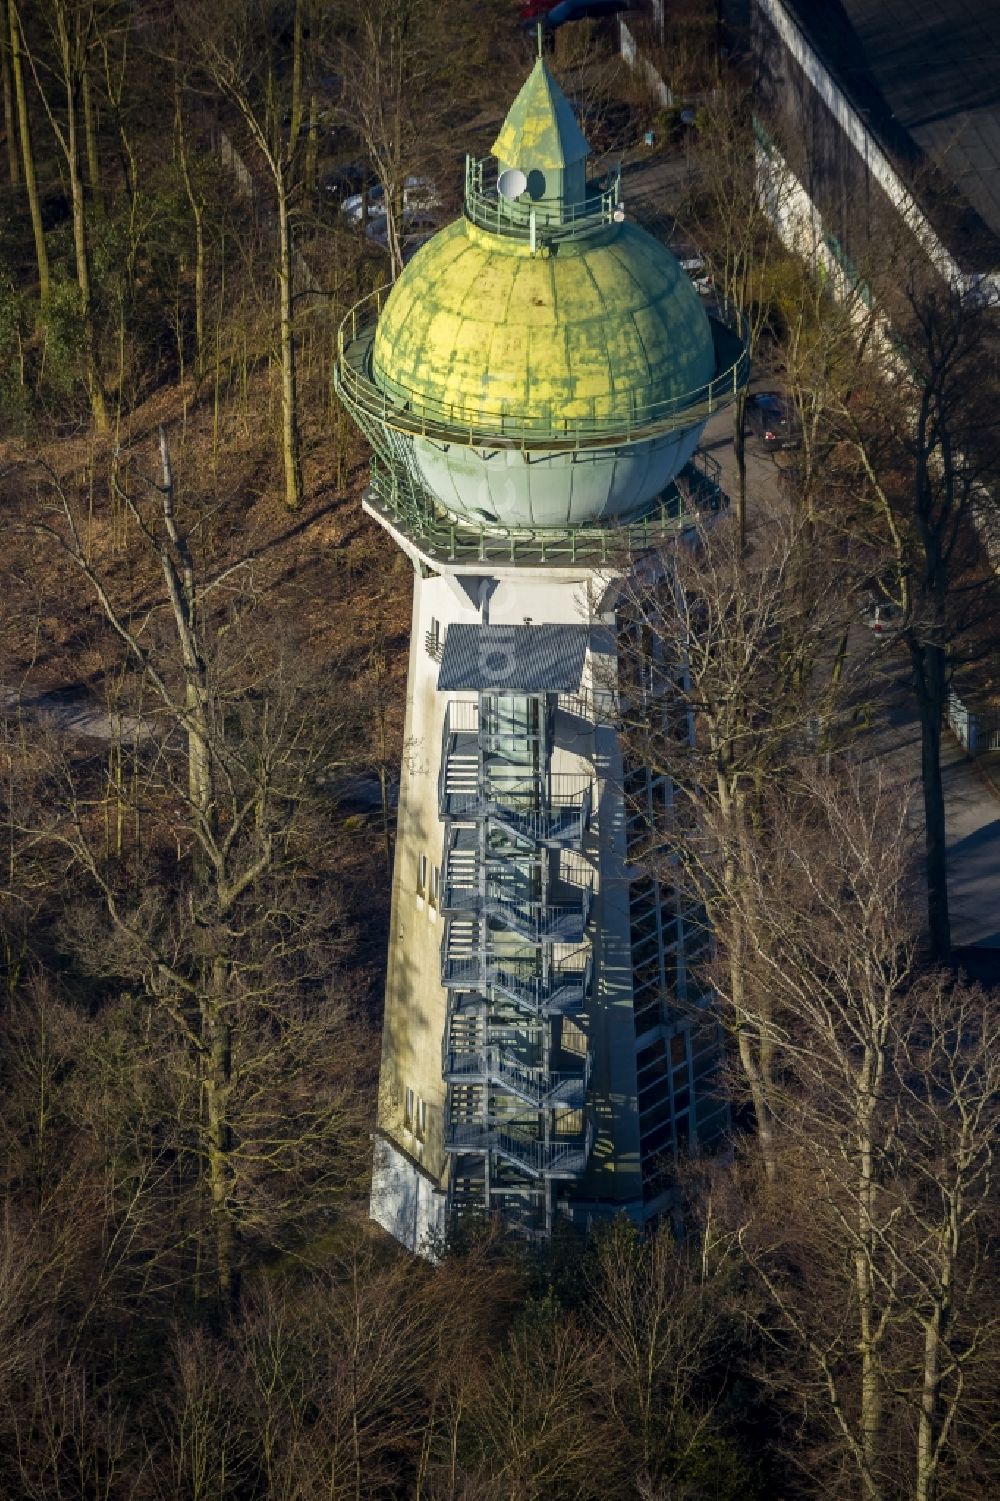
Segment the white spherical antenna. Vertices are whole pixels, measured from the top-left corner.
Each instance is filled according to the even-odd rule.
[[[516,201],[525,191],[527,187],[527,176],[521,169],[514,167],[503,171],[498,178],[497,187],[499,195],[509,201]]]
[[[612,217],[615,223],[620,223],[624,222],[625,216],[625,212],[624,205],[619,204],[614,210]]]

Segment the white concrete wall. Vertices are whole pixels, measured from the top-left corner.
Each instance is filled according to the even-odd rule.
[[[417,576],[414,589],[407,699],[394,868],[379,1107],[379,1126],[421,1164],[436,1182],[443,1181],[445,1162],[442,1134],[445,1095],[441,1053],[446,1017],[446,993],[440,982],[440,945],[444,926],[436,906],[417,890],[420,857],[426,856],[428,875],[443,862],[444,827],[438,815],[438,779],[446,699],[435,690],[439,663],[426,651],[425,636],[436,618],[443,631],[452,620],[477,621],[478,610],[450,578]],[[421,1139],[403,1119],[407,1089],[426,1104],[427,1124]]]
[[[446,1199],[434,1180],[403,1154],[396,1145],[382,1136],[376,1135],[374,1142],[374,1162],[370,1210],[371,1218],[408,1249],[414,1253],[434,1259],[443,1244],[445,1233]]]

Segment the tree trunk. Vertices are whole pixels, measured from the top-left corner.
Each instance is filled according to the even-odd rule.
[[[305,188],[312,210],[315,211],[318,190],[317,171],[319,136],[319,101],[318,92],[314,89],[310,92],[303,178]]]
[[[942,1417],[942,1355],[947,1353],[945,1342],[950,1328],[956,1269],[959,1263],[963,1219],[959,1208],[960,1194],[949,1195],[947,1221],[940,1234],[939,1279],[931,1308],[926,1316],[921,1398],[917,1439],[915,1501],[935,1501],[942,1439],[954,1416],[955,1404]],[[962,1154],[967,1165],[972,1154]]]
[[[739,542],[741,550],[746,547],[747,527],[746,510],[747,492],[745,411],[746,413],[746,394],[745,389],[738,394],[734,408],[734,444],[738,473],[737,508],[737,521]]]
[[[389,802],[389,786],[388,769],[384,762],[379,766],[380,795],[383,831],[383,839],[387,874],[391,879],[392,867],[391,821]]]
[[[934,1441],[937,1424],[938,1397],[940,1382],[941,1309],[936,1308],[925,1329],[924,1364],[920,1411],[918,1423],[916,1472],[915,1481],[915,1501],[934,1501],[936,1490],[937,1466],[935,1460]]]
[[[92,88],[90,82],[90,70],[85,56],[82,65],[81,88],[87,173],[87,184],[90,191],[92,207],[97,215],[103,217],[104,205]]]
[[[195,339],[195,383],[200,383],[204,372],[205,343],[204,328],[205,260],[204,210],[202,202],[196,193],[190,171],[186,135],[179,88],[175,86],[175,128],[179,165],[187,199],[191,210],[195,240],[194,293]]]
[[[754,1021],[746,1009],[745,976],[745,937],[740,896],[741,873],[736,857],[731,851],[743,837],[737,824],[745,815],[744,802],[739,792],[731,792],[725,773],[717,773],[717,792],[720,810],[725,818],[731,845],[723,863],[722,880],[726,906],[723,925],[729,936],[729,952],[728,959],[731,1008],[739,1058],[748,1086],[756,1120],[757,1136],[766,1177],[770,1183],[776,1181],[777,1171],[773,1120],[768,1076],[763,1062],[771,1049],[763,1043],[760,1019]]]
[[[234,1261],[234,1236],[230,1198],[231,1176],[231,1133],[228,1121],[228,1102],[231,1080],[231,1032],[224,1019],[227,964],[222,957],[212,961],[203,1008],[203,1083],[205,1111],[207,1181],[210,1195],[218,1297],[221,1308],[228,1311],[237,1295]]]
[[[32,225],[39,282],[39,295],[43,306],[48,301],[51,285],[49,264],[44,235],[35,167],[22,59],[20,33],[15,0],[8,0],[8,17],[10,33],[12,72],[17,111],[25,186]]]
[[[293,320],[293,274],[291,228],[289,213],[287,176],[283,170],[276,175],[279,220],[280,351],[281,375],[282,452],[285,480],[285,500],[289,509],[296,509],[301,504],[303,489],[298,421],[295,352]]]
[[[205,242],[203,213],[201,205],[192,201],[192,208],[195,230],[195,272],[194,295],[195,329],[195,368],[196,380],[200,383],[205,367],[205,341],[204,318],[205,286]]]
[[[876,1307],[872,1260],[874,1250],[873,1229],[876,1191],[872,1126],[875,1098],[874,1080],[880,1074],[879,1065],[868,1056],[859,1079],[859,1089],[863,1101],[858,1122],[859,1165],[857,1247],[855,1254],[855,1281],[858,1300],[860,1372],[860,1443],[862,1474],[866,1494],[874,1499],[880,1495],[880,1488],[876,1480],[882,1424],[882,1387],[877,1355],[878,1312]]]
[[[776,1181],[777,1171],[773,1124],[766,1083],[759,1056],[760,1038],[752,1035],[753,1026],[743,1006],[743,988],[742,959],[734,954],[730,961],[730,985],[733,992],[733,1012],[739,1058],[747,1081],[756,1120],[757,1136],[766,1177],[770,1183]]]
[[[64,76],[67,118],[66,125],[66,152],[70,181],[74,250],[80,305],[88,390],[94,423],[98,431],[106,430],[108,422],[105,400],[98,367],[96,331],[93,309],[84,191],[80,167],[77,69],[68,34],[64,30],[60,38],[61,64]]]
[[[9,17],[5,7],[0,17],[0,74],[2,78],[3,115],[7,146],[9,178],[12,190],[16,191],[20,185],[20,169],[11,64],[11,50]]]
[[[950,919],[947,872],[945,807],[940,752],[946,693],[944,653],[940,645],[917,642],[911,646],[917,677],[921,724],[921,780],[924,806],[929,940],[932,959],[940,963],[948,962],[951,951]]]

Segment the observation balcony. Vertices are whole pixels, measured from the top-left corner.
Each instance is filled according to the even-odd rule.
[[[481,778],[477,743],[474,736],[446,733],[439,775],[438,806],[442,821],[491,822],[514,838],[540,844],[570,845],[579,842],[587,827],[591,813],[592,779],[587,773],[557,773],[496,781],[487,773]]]
[[[443,732],[443,742],[446,748],[452,735],[474,736],[478,744],[479,727],[479,703],[475,701],[452,699],[447,703]]]
[[[716,487],[695,500],[684,494],[676,480],[641,516],[619,524],[607,523],[589,526],[513,528],[452,518],[397,465],[389,466],[375,457],[371,462],[371,483],[364,500],[365,510],[412,541],[426,557],[441,563],[493,562],[528,567],[591,565],[631,557],[668,544],[696,524],[696,519],[728,508],[729,498]],[[681,473],[680,480],[708,457],[699,453]]]
[[[473,1051],[444,1050],[442,1073],[446,1082],[460,1084],[492,1084],[535,1108],[544,1109],[556,1107],[582,1109],[585,1103],[592,1062],[590,1053],[580,1058],[579,1068],[549,1072],[525,1067],[515,1055],[495,1046]]]
[[[600,230],[624,217],[621,206],[621,168],[615,166],[601,183],[592,184],[584,199],[574,203],[533,201],[529,198],[508,199],[499,194],[497,187],[497,167],[494,157],[476,158],[466,156],[464,214],[476,226],[492,233],[531,243],[550,244],[569,239],[577,239]]]
[[[471,1121],[446,1123],[444,1147],[448,1153],[492,1153],[510,1162],[531,1176],[541,1178],[574,1178],[585,1170],[593,1142],[593,1129],[589,1121],[578,1134],[542,1140],[533,1135],[530,1128],[511,1121],[507,1126]]]

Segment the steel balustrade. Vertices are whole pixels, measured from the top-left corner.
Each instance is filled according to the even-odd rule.
[[[744,317],[726,305],[709,314],[718,368],[711,380],[682,394],[653,401],[638,401],[629,392],[627,411],[602,411],[596,398],[581,399],[589,409],[578,415],[550,411],[516,412],[477,401],[475,407],[436,401],[419,392],[391,391],[379,383],[372,365],[376,325],[391,288],[381,286],[354,305],[340,324],[334,375],[336,390],[364,431],[370,432],[372,422],[397,432],[468,447],[570,450],[640,442],[699,424],[736,399],[750,377]]]
[[[576,1177],[585,1170],[593,1142],[593,1129],[589,1121],[577,1136],[539,1140],[531,1136],[528,1128],[504,1127],[473,1121],[452,1122],[445,1141],[445,1150],[452,1153],[494,1153],[518,1166],[533,1177]]]
[[[442,1072],[448,1089],[444,1148],[455,1160],[454,1177],[467,1207],[471,1184],[480,1184],[485,1209],[497,1183],[497,1164],[506,1164],[495,1192],[540,1194],[535,1213],[551,1214],[550,1179],[577,1177],[585,1169],[593,1136],[584,1117],[573,1137],[563,1136],[568,1112],[585,1112],[591,1055],[581,1055],[578,1067],[566,1068],[567,1052],[549,1029],[584,1007],[591,983],[592,958],[586,938],[592,898],[591,886],[558,882],[547,900],[544,866],[547,848],[578,848],[589,822],[592,779],[589,773],[550,773],[556,695],[545,695],[538,712],[527,713],[522,737],[485,693],[477,704],[451,699],[444,717],[438,799],[445,830],[441,907],[446,925],[441,951],[441,979],[448,992],[448,1023],[442,1049]],[[508,1117],[512,1099],[536,1110],[542,1119],[514,1124]],[[577,945],[573,953],[554,963],[554,954],[565,945]],[[534,961],[510,953],[510,945],[535,952]],[[486,1159],[480,1171],[468,1165],[479,1155]],[[522,758],[537,768],[518,770]],[[527,1184],[517,1185],[516,1173],[526,1174]]]
[[[464,204],[466,217],[478,227],[493,233],[530,242],[533,231],[538,244],[558,243],[561,239],[578,239],[590,232],[596,232],[614,223],[621,210],[621,167],[613,167],[601,185],[592,185],[585,198],[573,203],[536,201],[523,197],[517,200],[508,199],[498,193],[496,163],[493,157],[475,158],[467,155]]]
[[[528,1068],[504,1049],[493,1047],[469,1051],[454,1050],[444,1046],[442,1052],[442,1072],[446,1080],[493,1082],[502,1086],[527,1103],[540,1108],[548,1108],[556,1105],[577,1110],[583,1106],[592,1065],[590,1052],[581,1056],[579,1069],[544,1070],[540,1068]]]

